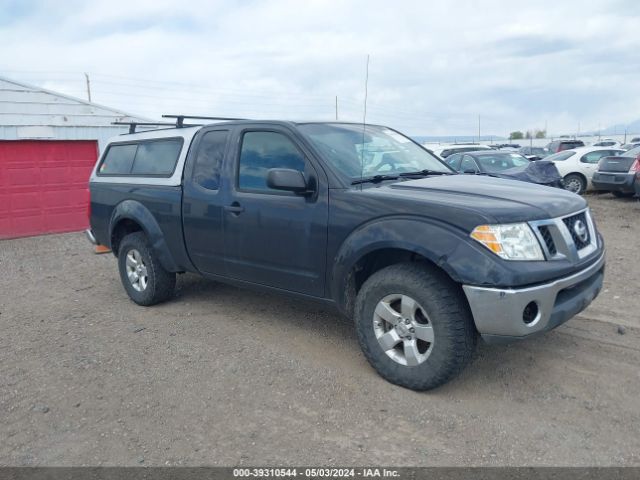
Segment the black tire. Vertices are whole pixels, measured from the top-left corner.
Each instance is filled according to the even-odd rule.
[[[587,186],[584,178],[581,174],[572,173],[565,176],[563,180],[564,181],[565,189],[573,192],[581,196],[585,191]],[[576,185],[576,189],[572,190],[570,185]]]
[[[355,307],[355,320],[357,333],[360,345],[368,361],[381,376],[390,382],[413,390],[422,391],[432,389],[448,382],[461,372],[471,360],[477,341],[477,332],[465,297],[460,287],[441,271],[424,264],[414,263],[405,263],[389,266],[377,272],[367,279],[358,294]],[[403,365],[390,358],[379,343],[374,330],[374,313],[379,301],[388,296],[397,294],[406,295],[416,300],[428,316],[434,336],[431,352],[424,362],[414,366]]]
[[[615,197],[620,198],[629,198],[634,196],[635,194],[635,192],[628,192],[616,191],[612,191],[612,193]]]
[[[157,256],[151,248],[144,232],[135,232],[123,237],[118,249],[118,265],[122,283],[129,297],[138,305],[149,306],[168,300],[173,296],[176,280],[175,273],[164,270]],[[129,279],[127,271],[127,254],[138,251],[146,270],[146,286],[141,291],[137,290]]]

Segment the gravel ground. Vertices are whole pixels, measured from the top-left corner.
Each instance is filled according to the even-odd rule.
[[[607,194],[587,197],[608,244],[608,268],[605,289],[589,310],[547,335],[511,346],[491,347],[480,344],[473,364],[458,379],[431,393],[416,393],[389,384],[376,375],[359,352],[351,323],[316,305],[242,290],[187,275],[180,276],[176,300],[151,308],[138,307],[128,300],[119,282],[114,257],[95,254],[80,233],[0,242],[0,441],[0,465],[253,465],[257,464],[438,465],[640,465],[640,344],[638,247],[640,203],[636,200],[619,200]]]

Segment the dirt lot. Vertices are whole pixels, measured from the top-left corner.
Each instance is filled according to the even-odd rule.
[[[616,199],[607,194],[587,197],[609,246],[606,289],[587,311],[556,330],[540,338],[505,347],[479,346],[476,360],[459,379],[431,393],[417,393],[393,386],[378,377],[360,353],[350,323],[314,305],[232,288],[189,275],[181,276],[176,300],[153,308],[136,307],[124,294],[112,255],[96,256],[80,233],[0,242],[0,464],[23,465],[202,465],[278,464],[493,465],[640,465],[640,308],[638,254],[640,201]]]

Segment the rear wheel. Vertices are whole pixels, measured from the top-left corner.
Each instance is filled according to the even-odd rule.
[[[582,194],[586,189],[586,181],[582,176],[578,174],[573,173],[565,176],[564,179],[564,183],[565,189],[574,193],[578,194]]]
[[[470,362],[476,342],[477,334],[467,304],[460,287],[449,279],[444,273],[420,264],[398,264],[383,269],[375,273],[365,282],[358,294],[355,311],[355,321],[359,341],[366,358],[381,376],[393,383],[415,390],[428,390],[444,384],[456,376]]]
[[[176,279],[175,273],[164,270],[157,256],[150,247],[146,235],[142,232],[134,232],[124,237],[119,245],[118,254],[118,262],[121,280],[128,295],[135,303],[145,306],[153,305],[169,299],[173,295]]]

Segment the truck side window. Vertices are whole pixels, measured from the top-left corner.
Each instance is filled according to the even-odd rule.
[[[238,185],[239,189],[260,190],[271,190],[266,183],[268,170],[274,168],[286,168],[304,172],[306,163],[304,157],[294,144],[285,135],[275,132],[246,132],[243,138],[239,162]]]
[[[131,143],[110,145],[98,170],[99,175],[163,176],[168,178],[173,173],[182,149],[183,142],[182,138],[169,138],[165,139],[144,140]]]
[[[140,142],[136,153],[131,173],[134,175],[161,175],[166,176],[171,175],[175,167],[182,148],[183,143],[182,139],[174,139],[159,140]]]
[[[216,191],[219,187],[220,171],[225,151],[225,148],[228,135],[228,131],[224,130],[209,131],[203,136],[199,146],[194,166],[193,175],[193,181],[205,188]]]
[[[137,144],[127,144],[125,145],[113,145],[109,146],[104,159],[99,168],[99,174],[110,175],[125,175],[130,173],[137,148]]]

